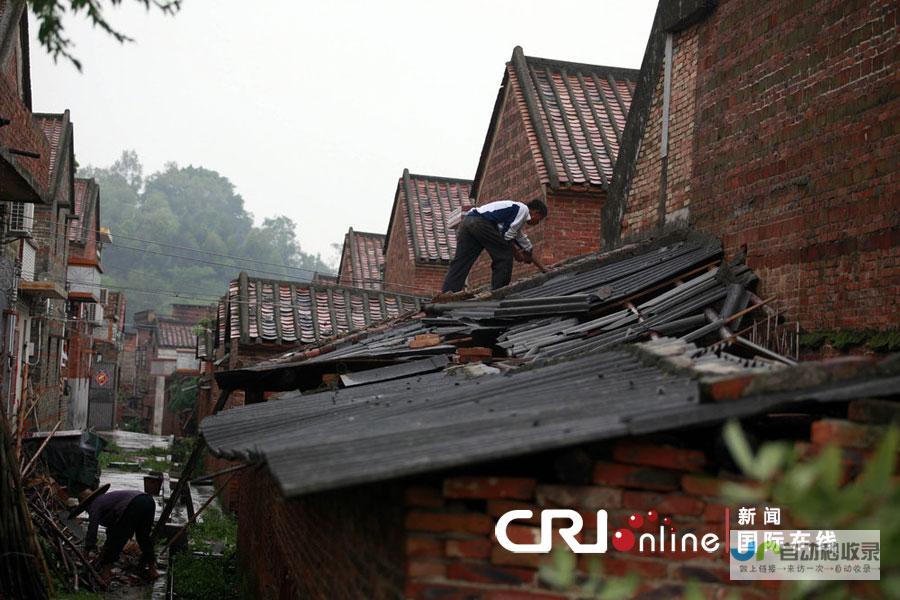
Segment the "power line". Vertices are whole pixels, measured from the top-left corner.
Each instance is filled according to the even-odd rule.
[[[120,234],[114,234],[115,237],[120,238],[174,248],[176,249],[202,253],[229,259],[257,263],[280,268],[291,269],[312,273],[319,273],[327,275],[336,275],[335,273],[319,271],[315,269],[270,263],[256,259],[242,257],[174,244],[159,241],[133,237]],[[33,224],[33,229],[41,229],[45,232],[53,234],[57,232],[49,225],[62,223],[54,219],[49,220],[42,220],[38,223]],[[100,233],[102,230],[87,230],[91,233]],[[121,246],[114,243],[113,246]]]
[[[121,248],[131,250],[137,252],[141,252],[179,259],[186,261],[248,271],[282,278],[292,276],[288,274],[238,265],[234,265],[185,256],[172,254],[143,248],[139,248],[120,244],[111,244],[115,248]],[[413,291],[422,289],[422,286],[393,283],[392,287],[408,289]],[[364,278],[360,281],[364,283],[375,283],[384,284],[381,279]],[[43,233],[40,238],[46,241],[50,241],[48,237],[43,237]],[[315,273],[317,272],[306,269],[301,269]],[[281,267],[281,265],[271,265],[277,267]],[[336,276],[336,274],[328,274],[331,276]]]

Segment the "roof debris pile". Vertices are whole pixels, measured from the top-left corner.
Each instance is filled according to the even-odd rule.
[[[709,423],[752,414],[791,403],[889,395],[900,389],[896,360],[868,371],[843,371],[840,377],[810,380],[797,387],[760,384],[794,371],[791,360],[754,344],[738,343],[740,322],[769,308],[751,290],[757,277],[743,264],[722,264],[719,245],[683,239],[667,245],[579,261],[564,270],[500,292],[490,299],[426,305],[424,313],[343,338],[314,349],[289,353],[271,361],[216,374],[222,387],[290,390],[275,401],[232,409],[203,421],[201,431],[213,453],[243,460],[265,460],[284,493],[289,496],[617,437]]]

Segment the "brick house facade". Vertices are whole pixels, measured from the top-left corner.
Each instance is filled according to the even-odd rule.
[[[719,235],[729,253],[746,252],[748,264],[761,276],[765,296],[773,295],[806,330],[896,328],[900,290],[900,217],[897,175],[898,131],[896,4],[888,2],[729,2],[661,2],[656,15],[603,222],[601,237],[605,246],[656,235],[670,228],[685,226]]]
[[[456,243],[456,232],[447,222],[472,203],[470,198],[471,182],[467,180],[412,174],[406,168],[397,185],[384,247],[385,264],[384,271],[384,289],[399,293],[432,296],[440,292],[449,263],[455,253]]]
[[[335,283],[339,285],[364,289],[380,290],[382,286],[384,273],[384,256],[385,234],[380,234],[356,231],[351,227],[345,235],[338,272],[338,279]]]
[[[521,47],[515,47],[511,60],[506,65],[471,191],[479,205],[498,200],[511,199],[527,202],[535,198],[542,198],[549,207],[549,218],[534,229],[525,229],[535,245],[535,254],[548,265],[595,251],[600,247],[597,231],[637,76],[634,70],[550,60],[525,56]],[[482,285],[490,281],[490,259],[482,255],[469,276],[470,285]],[[537,271],[532,265],[515,264],[513,279]]]

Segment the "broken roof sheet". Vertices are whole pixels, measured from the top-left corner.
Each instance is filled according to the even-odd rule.
[[[472,182],[468,180],[413,174],[404,168],[403,175],[398,182],[391,221],[389,225],[384,251],[387,255],[387,245],[390,241],[393,227],[402,225],[406,232],[406,241],[410,259],[427,263],[448,264],[454,255],[456,247],[456,231],[448,226],[448,220],[453,212],[473,204],[470,195]],[[402,223],[394,222],[398,217]]]
[[[340,265],[338,273],[343,274],[346,270],[350,276],[349,280],[338,281],[343,285],[364,289],[380,290],[382,286],[384,259],[383,249],[386,235],[382,234],[354,231],[351,227],[344,239]]]
[[[328,285],[316,285],[306,282],[277,281],[265,279],[250,278],[243,272],[240,277],[230,283],[228,295],[218,311],[220,335],[216,345],[224,345],[231,339],[239,339],[242,343],[261,342],[280,344],[310,344],[358,330],[419,309],[419,299],[406,295]]]

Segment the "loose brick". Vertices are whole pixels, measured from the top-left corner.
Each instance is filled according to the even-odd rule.
[[[537,504],[544,507],[553,507],[579,509],[592,511],[622,507],[622,490],[607,487],[595,486],[538,485],[535,491]]]
[[[535,579],[536,571],[532,569],[500,566],[486,563],[468,562],[454,562],[447,566],[446,573],[447,578],[451,579],[481,583],[490,583],[510,585],[520,585],[532,583]]]
[[[420,334],[415,336],[408,344],[409,348],[414,349],[426,348],[438,345],[441,343],[441,337],[437,334],[432,334]]]
[[[525,478],[479,477],[460,477],[456,478],[449,478],[444,481],[443,493],[445,497],[452,498],[475,499],[516,499],[525,500],[533,497],[536,484],[535,479]]]
[[[486,534],[493,530],[493,521],[488,515],[469,513],[456,514],[450,513],[411,512],[406,516],[406,527],[411,530],[441,533],[449,532],[462,533]]]
[[[614,463],[601,462],[596,464],[593,477],[594,483],[607,486],[664,491],[671,491],[677,489],[679,485],[680,474],[676,471]]]
[[[459,539],[447,540],[445,544],[445,553],[447,557],[461,558],[486,559],[490,557],[492,548],[492,544],[490,540],[483,538],[475,538],[473,539]]]
[[[690,471],[700,471],[706,464],[706,458],[703,452],[696,450],[679,448],[671,446],[646,444],[631,442],[619,442],[614,447],[613,456],[615,460],[623,463]]]
[[[478,347],[472,347],[468,348],[459,348],[457,351],[458,358],[460,364],[487,361],[492,358],[492,352],[490,348]]]

